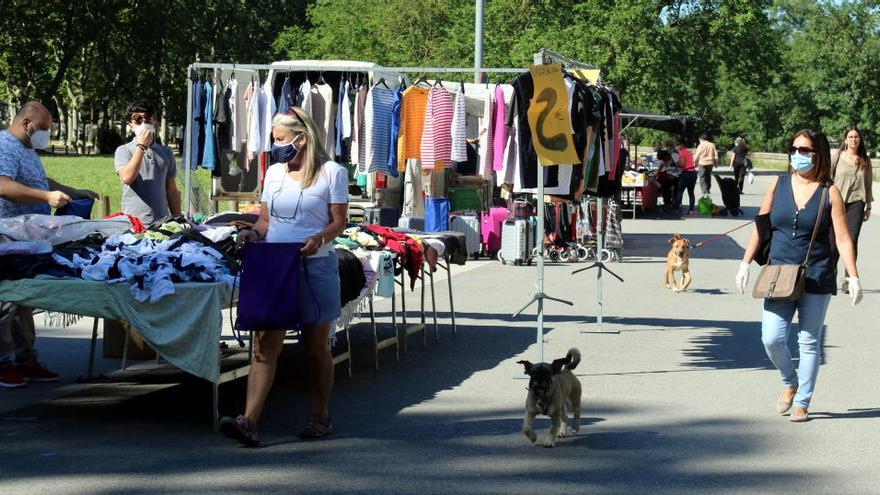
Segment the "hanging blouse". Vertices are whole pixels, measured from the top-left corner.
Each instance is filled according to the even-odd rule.
[[[446,89],[441,87],[435,87],[430,90],[425,116],[424,130],[421,141],[421,154],[422,168],[433,169],[447,167],[451,167],[451,128],[453,112],[453,104],[452,97]]]
[[[260,107],[260,117],[261,121],[260,130],[261,134],[260,139],[263,145],[262,148],[263,151],[270,151],[273,142],[272,133],[272,120],[275,114],[276,109],[271,80],[267,77],[266,81],[262,87],[259,97]]]
[[[398,148],[398,144],[401,122],[401,111],[402,97],[404,89],[401,84],[394,92],[392,104],[391,129],[390,136],[389,156],[387,165],[388,173],[394,177],[398,177],[399,173],[397,162],[399,153]]]
[[[345,80],[341,80],[339,84],[335,131],[336,138],[335,155],[340,163],[348,162],[348,158],[345,155],[345,140],[349,138],[351,133],[351,121],[349,97],[349,83]]]
[[[295,106],[296,102],[296,95],[293,90],[292,83],[288,74],[282,86],[278,109],[278,113],[285,114],[288,112],[291,107]]]
[[[480,156],[479,169],[481,174],[484,179],[490,179],[492,175],[494,156],[493,150],[494,140],[494,122],[493,118],[494,102],[494,94],[491,92],[487,92],[484,102],[483,116],[480,122],[479,140],[480,148],[479,154]]]
[[[317,126],[317,131],[319,135],[320,141],[323,145],[324,149],[329,157],[335,157],[335,145],[332,132],[335,126],[335,116],[332,111],[333,103],[333,93],[332,88],[329,84],[323,83],[318,83],[311,87],[311,115]]]
[[[308,114],[311,115],[312,110],[311,105],[311,88],[312,86],[307,77],[306,79],[301,85],[299,89],[299,95],[301,95],[302,99],[300,102],[299,107]]]
[[[247,158],[249,162],[257,156],[261,149],[260,132],[260,128],[259,124],[260,120],[259,113],[260,111],[258,102],[261,89],[252,81],[248,86],[245,94],[248,136],[247,139]]]
[[[399,135],[399,144],[400,152],[397,165],[399,171],[404,171],[406,159],[421,159],[421,139],[423,134],[428,97],[430,89],[416,86],[411,86],[403,92],[403,98],[401,106],[401,129]]]
[[[367,85],[362,85],[357,91],[355,98],[355,105],[353,129],[351,159],[354,164],[362,165],[366,168],[366,140],[364,112],[369,89]]]
[[[451,132],[452,138],[451,160],[454,162],[467,162],[466,120],[466,114],[465,95],[463,91],[456,94]]]
[[[230,93],[229,104],[229,115],[230,141],[229,145],[231,150],[237,153],[240,149],[241,137],[240,133],[241,131],[239,124],[241,111],[239,103],[238,86],[237,80],[233,76],[228,83],[228,89]]]
[[[204,148],[201,166],[209,171],[215,169],[216,156],[214,135],[213,116],[214,101],[213,94],[213,88],[210,82],[205,81],[204,86],[204,92],[206,99],[206,104],[204,112],[204,120],[205,124],[204,131],[205,136],[204,141]]]
[[[507,140],[506,123],[506,119],[507,121],[504,93],[502,88],[500,84],[495,86],[494,102],[493,129],[493,170],[500,173],[504,168],[503,164],[504,160],[505,146]]]
[[[365,164],[361,164],[359,171],[387,173],[391,128],[392,107],[395,91],[377,84],[371,88],[366,99],[364,118],[366,125],[366,138],[365,142],[366,154]]]
[[[201,156],[203,152],[204,132],[203,130],[204,108],[203,102],[204,94],[201,81],[197,78],[192,81],[192,113],[190,150],[191,156],[188,165],[191,169],[195,169],[201,162]]]

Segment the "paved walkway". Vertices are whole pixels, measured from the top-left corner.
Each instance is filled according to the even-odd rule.
[[[143,394],[125,386],[100,386],[61,399],[43,400],[36,385],[29,391],[0,391],[0,431],[5,455],[0,467],[0,492],[112,493],[201,492],[393,493],[877,493],[880,479],[876,469],[880,439],[880,395],[874,382],[880,366],[872,351],[880,346],[876,323],[880,264],[866,256],[860,266],[866,292],[863,304],[852,309],[845,297],[833,297],[828,313],[825,363],[820,372],[809,424],[791,424],[772,410],[781,385],[762,348],[759,329],[760,301],[733,292],[733,280],[749,229],[742,229],[695,252],[691,264],[695,282],[688,293],[676,294],[662,288],[666,241],[676,231],[697,242],[740,224],[752,216],[770,177],[761,175],[743,198],[746,218],[689,218],[655,217],[624,221],[625,262],[612,266],[627,282],[605,278],[606,328],[621,331],[607,336],[579,332],[594,327],[596,284],[594,273],[569,274],[578,264],[547,266],[547,293],[576,301],[575,307],[547,304],[546,358],[562,356],[571,345],[580,348],[585,360],[577,370],[584,387],[584,416],[580,435],[560,441],[554,450],[534,446],[519,432],[526,387],[516,360],[537,358],[534,315],[515,320],[510,317],[532,294],[536,268],[504,266],[487,261],[455,274],[458,336],[444,324],[439,342],[422,349],[413,335],[409,354],[396,363],[392,351],[384,351],[381,372],[372,371],[365,326],[355,328],[356,364],[354,379],[338,378],[332,406],[337,434],[322,442],[301,442],[294,437],[307,415],[299,349],[290,347],[266,411],[263,449],[241,449],[212,432],[208,420],[210,390],[203,382],[193,381]],[[83,370],[89,327],[83,324],[70,330],[41,329],[38,341],[47,362],[72,376]],[[222,411],[231,414],[241,410],[243,383],[223,386]],[[880,232],[874,219],[863,228],[863,253],[880,240]],[[29,403],[1,409],[23,392],[33,394]],[[536,425],[542,435],[549,423],[543,418]]]

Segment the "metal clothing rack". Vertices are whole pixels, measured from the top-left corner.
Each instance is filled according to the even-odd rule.
[[[371,74],[376,73],[471,73],[475,71],[474,67],[463,68],[457,67],[385,67],[364,62],[357,64],[342,61],[338,63],[317,61],[303,61],[303,64],[287,64],[283,63],[261,64],[213,63],[194,62],[187,67],[187,119],[185,129],[184,155],[183,160],[185,164],[184,181],[184,198],[185,214],[189,216],[193,215],[192,206],[192,161],[193,153],[191,136],[192,130],[192,82],[197,76],[197,70],[228,70],[298,72],[354,72]],[[479,68],[479,73],[521,73],[525,71],[521,68]],[[456,91],[452,86],[451,90]]]
[[[549,296],[544,291],[544,280],[545,276],[543,235],[536,236],[538,253],[537,258],[537,265],[538,277],[536,281],[536,292],[528,302],[512,316],[515,318],[533,304],[537,303],[537,329],[536,340],[538,348],[538,362],[544,362],[544,303],[545,299],[573,306],[573,302]],[[560,60],[565,66],[579,65],[587,68],[587,64],[580,64],[560,56],[553,57],[555,53],[545,49],[541,49],[533,57],[534,65],[545,65]],[[545,186],[544,170],[540,169],[537,174],[538,184],[538,228],[541,233],[544,227],[545,210],[543,206]],[[541,166],[539,158],[539,168]]]

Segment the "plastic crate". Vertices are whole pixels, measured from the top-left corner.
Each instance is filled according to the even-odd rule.
[[[463,188],[449,188],[448,195],[450,202],[450,210],[453,212],[471,211],[480,212],[484,209],[483,206],[481,191],[477,189]]]

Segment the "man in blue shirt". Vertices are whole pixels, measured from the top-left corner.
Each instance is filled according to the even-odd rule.
[[[41,103],[33,101],[25,104],[15,116],[9,128],[0,132],[0,219],[35,213],[50,214],[50,207],[59,208],[65,205],[72,199],[88,197],[96,200],[97,196],[93,191],[74,189],[58,183],[46,177],[45,170],[35,149],[44,149],[49,143],[49,132],[52,121],[51,113]],[[34,348],[35,330],[31,307],[0,302],[0,387],[22,387],[29,381],[56,381],[59,375],[49,370],[37,360],[37,354]]]

